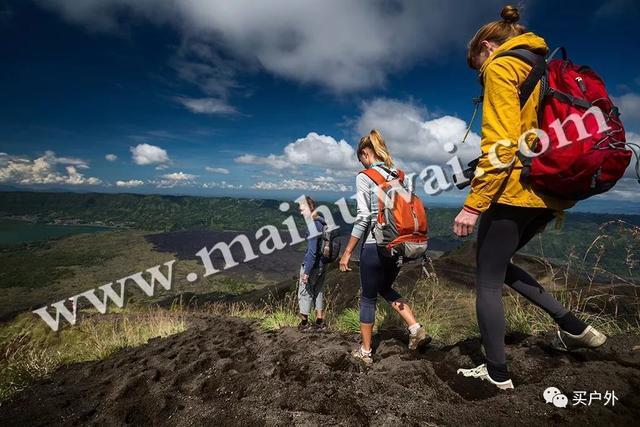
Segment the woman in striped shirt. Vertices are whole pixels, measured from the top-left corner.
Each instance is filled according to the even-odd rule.
[[[407,325],[410,335],[409,348],[414,349],[430,340],[423,327],[417,322],[409,305],[392,286],[400,270],[394,259],[384,256],[379,250],[371,231],[378,212],[377,185],[363,173],[358,173],[356,180],[357,219],[354,224],[350,239],[340,261],[340,271],[351,271],[348,265],[353,251],[360,240],[364,239],[360,254],[360,279],[361,287],[360,310],[360,326],[362,341],[360,348],[352,352],[352,356],[368,364],[373,362],[371,345],[377,297],[379,293],[403,319]],[[375,168],[386,178],[396,170],[390,154],[382,135],[375,129],[360,139],[357,150],[358,159],[365,168]]]

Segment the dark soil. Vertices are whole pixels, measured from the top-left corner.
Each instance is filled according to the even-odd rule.
[[[0,407],[0,419],[3,425],[265,425],[514,425],[580,424],[601,425],[634,425],[640,415],[640,352],[632,349],[640,343],[640,337],[627,335],[612,338],[599,350],[567,354],[555,352],[548,347],[550,336],[533,337],[511,336],[507,338],[510,367],[516,387],[513,391],[501,392],[478,380],[464,379],[455,374],[457,367],[471,367],[480,362],[480,346],[477,339],[470,339],[452,346],[432,345],[418,352],[407,351],[404,331],[385,331],[377,336],[376,363],[369,369],[350,359],[348,352],[357,346],[357,336],[330,332],[300,332],[290,328],[264,333],[255,322],[244,319],[202,316],[193,319],[193,326],[185,332],[165,339],[154,339],[144,346],[120,351],[106,360],[68,366],[58,371],[48,380],[36,383]],[[613,390],[619,399],[613,407],[600,401],[584,406],[557,408],[543,401],[542,392],[548,386],[556,386],[566,394],[579,390],[590,392]]]

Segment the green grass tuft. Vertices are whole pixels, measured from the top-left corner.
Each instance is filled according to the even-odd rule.
[[[270,331],[277,330],[284,327],[296,326],[300,321],[297,315],[291,311],[281,310],[277,310],[272,313],[268,315],[262,320],[260,324],[263,329]]]

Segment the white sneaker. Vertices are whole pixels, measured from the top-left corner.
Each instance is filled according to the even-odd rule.
[[[603,334],[591,326],[589,326],[579,335],[573,335],[561,329],[558,330],[556,336],[552,342],[551,347],[557,350],[564,351],[568,351],[580,348],[596,348],[602,345],[606,342],[607,337]]]
[[[475,368],[467,369],[458,369],[456,374],[461,374],[465,377],[479,378],[483,380],[487,380],[501,390],[514,389],[513,384],[511,380],[500,382],[493,380],[489,375],[487,369],[486,364],[483,364]]]

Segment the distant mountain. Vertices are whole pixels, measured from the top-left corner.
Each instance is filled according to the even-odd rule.
[[[295,204],[290,201],[290,208],[286,213],[278,210],[282,201],[240,198],[126,194],[4,191],[0,193],[0,216],[26,216],[34,217],[43,222],[53,222],[57,220],[78,220],[85,223],[98,223],[159,232],[199,229],[239,231],[254,231],[265,225],[273,225],[281,229],[286,229],[282,222],[292,215],[300,231],[306,227]],[[640,227],[640,215],[568,211],[562,229],[557,229],[551,223],[540,239],[535,238],[523,251],[561,262],[566,262],[570,258],[590,269],[596,262],[599,267],[626,276],[639,275],[632,255],[640,253],[636,227]],[[428,211],[430,237],[448,248],[454,247],[462,242],[473,238],[459,239],[452,234],[452,223],[460,208],[430,207]],[[349,234],[352,226],[344,222],[337,206],[328,204],[331,214],[341,228],[341,234]],[[355,205],[350,203],[350,214],[355,216]],[[597,238],[598,245],[591,246]]]
[[[24,191],[24,189],[18,187],[6,185],[0,185],[0,191]]]

